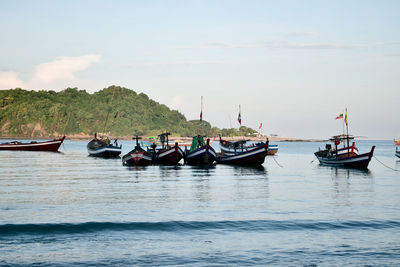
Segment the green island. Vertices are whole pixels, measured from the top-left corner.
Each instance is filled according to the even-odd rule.
[[[92,94],[77,88],[68,88],[60,92],[50,91],[28,91],[20,88],[5,90],[0,90],[0,137],[29,137],[42,138],[66,135],[70,137],[83,137],[90,136],[97,132],[117,137],[130,136],[135,134],[144,136],[151,135],[156,135],[166,131],[177,137],[188,137],[200,134],[210,136],[249,136],[257,133],[253,129],[243,126],[238,129],[233,128],[225,129],[220,129],[203,120],[187,120],[183,114],[151,99],[144,93],[137,93],[133,90],[117,86],[111,86]]]

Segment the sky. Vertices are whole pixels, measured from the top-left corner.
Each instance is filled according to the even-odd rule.
[[[400,127],[397,108],[400,97],[400,1],[392,0],[370,1],[366,0],[328,1],[306,0],[260,1],[208,0],[90,1],[35,1],[1,0],[0,8],[0,89],[23,88],[29,90],[49,90],[60,91],[68,87],[78,87],[92,93],[112,85],[122,86],[146,94],[151,98],[183,113],[188,120],[199,119],[201,104],[200,100],[203,95],[203,119],[220,128],[238,127],[238,112],[241,105],[242,125],[257,129],[262,121],[263,133],[295,138],[326,138],[342,132],[342,121],[334,118],[347,107],[350,133],[372,139],[391,139],[400,136]]]

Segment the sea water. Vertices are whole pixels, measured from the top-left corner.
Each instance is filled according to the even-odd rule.
[[[395,149],[391,141],[358,141],[360,153],[367,152],[376,144],[375,156],[366,171],[319,166],[312,153],[325,143],[280,142],[277,157],[268,156],[262,167],[253,168],[219,165],[204,167],[179,166],[175,167],[151,166],[140,168],[123,167],[120,158],[106,159],[89,157],[86,150],[87,142],[67,140],[60,149],[61,153],[0,151],[0,265],[80,265],[137,265],[244,266],[248,265],[305,266],[381,265],[398,266],[400,262],[400,173],[392,169],[400,169],[400,161],[393,156]],[[123,155],[133,148],[133,142],[122,141]]]

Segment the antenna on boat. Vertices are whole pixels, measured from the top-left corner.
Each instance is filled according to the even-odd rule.
[[[111,106],[108,111],[105,122],[103,130],[103,133],[105,133],[106,128],[110,112],[111,112],[113,99],[114,98],[115,90],[113,90],[112,99],[111,97],[110,106]]]
[[[239,103],[239,111],[238,118],[239,126],[238,130],[240,133],[241,121],[242,123],[241,118],[241,106]]]
[[[203,135],[205,135],[204,127],[202,122],[203,118],[203,111],[202,113],[203,109],[203,96],[201,96],[201,107],[200,120],[200,124],[202,132],[200,133]]]

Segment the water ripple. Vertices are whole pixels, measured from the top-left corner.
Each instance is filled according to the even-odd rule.
[[[276,231],[290,231],[313,230],[318,231],[341,230],[375,230],[393,228],[400,228],[400,221],[384,220],[354,221],[318,221],[306,220],[298,221],[256,220],[251,220],[247,221],[178,221],[156,222],[93,222],[75,223],[23,224],[8,224],[0,225],[0,236],[9,236],[25,234],[32,235],[55,234],[62,234],[89,233],[105,231],[160,231],[171,232],[194,231],[227,231],[244,232],[251,231],[255,232]]]

